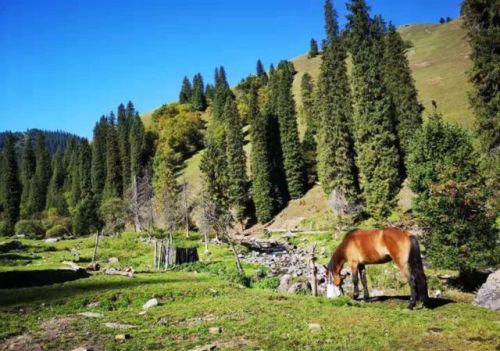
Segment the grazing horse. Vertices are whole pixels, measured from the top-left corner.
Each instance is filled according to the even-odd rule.
[[[366,230],[356,229],[349,232],[334,253],[327,267],[327,275],[329,283],[328,295],[334,295],[338,296],[343,293],[342,284],[344,277],[340,275],[342,267],[346,263],[351,266],[354,289],[354,299],[358,297],[359,293],[358,282],[358,273],[361,277],[365,299],[369,298],[366,278],[365,265],[386,263],[393,260],[407,280],[411,289],[411,295],[408,308],[413,309],[419,299],[425,306],[428,302],[428,295],[426,277],[424,271],[418,242],[415,236],[411,235],[407,232],[396,228]]]

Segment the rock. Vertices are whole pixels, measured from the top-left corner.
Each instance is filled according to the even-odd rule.
[[[71,350],[74,351],[93,351],[93,349],[92,348],[82,347],[78,347],[78,348]]]
[[[99,307],[100,305],[100,301],[95,301],[97,302],[93,302],[86,305],[87,308],[92,308]]]
[[[284,274],[280,279],[280,283],[278,288],[278,292],[287,292],[289,288],[290,282],[291,284],[292,276],[289,274]]]
[[[127,340],[125,339],[129,339],[132,337],[128,334],[118,334],[116,335],[115,336],[115,340],[120,341]]]
[[[481,287],[478,292],[476,297],[473,302],[474,305],[484,307],[496,311],[500,311],[500,269],[499,269],[489,275],[486,281]]]
[[[102,318],[103,316],[103,314],[94,312],[82,312],[77,314],[79,315],[90,318]]]
[[[222,328],[220,327],[210,327],[209,329],[209,333],[212,334],[218,334],[222,333]]]
[[[113,263],[111,264],[115,263],[118,263],[119,261],[120,260],[116,257],[111,257],[108,259],[108,263]]]
[[[209,351],[214,350],[218,347],[214,344],[207,344],[209,345],[199,346],[193,349],[188,350],[190,351]]]
[[[441,290],[438,290],[434,292],[434,298],[441,298],[443,295]]]
[[[55,238],[49,238],[45,239],[45,242],[48,243],[54,243],[59,241],[61,239],[57,237],[53,237]]]
[[[308,326],[311,331],[320,331],[321,329],[321,325],[318,323],[309,323]]]
[[[293,293],[306,292],[309,290],[306,284],[304,283],[295,283],[288,289],[288,293]]]
[[[146,314],[148,312],[145,310],[141,311],[137,314],[140,315],[141,315],[141,316]]]
[[[111,329],[128,329],[135,328],[138,326],[126,324],[115,323],[107,322],[109,323],[105,323],[106,327],[110,328]]]
[[[155,298],[149,300],[143,305],[143,309],[148,309],[150,308],[158,305],[158,300]]]

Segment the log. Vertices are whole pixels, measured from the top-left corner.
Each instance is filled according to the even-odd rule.
[[[107,275],[115,275],[126,276],[132,278],[134,275],[134,270],[130,268],[128,268],[125,270],[124,271],[118,270],[114,268],[106,268],[103,273]]]
[[[82,270],[84,269],[75,263],[76,262],[70,261],[63,261],[62,264],[70,266],[70,267],[66,269],[68,269],[72,270],[76,272],[77,271]]]

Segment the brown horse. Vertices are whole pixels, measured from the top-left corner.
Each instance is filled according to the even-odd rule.
[[[408,308],[412,309],[416,305],[417,299],[422,301],[424,305],[428,304],[428,295],[426,277],[424,271],[418,242],[415,236],[396,228],[365,230],[356,229],[349,232],[334,253],[327,267],[328,279],[333,283],[332,288],[338,289],[339,293],[342,293],[342,282],[345,276],[341,276],[341,268],[346,263],[351,266],[354,289],[354,299],[358,297],[359,293],[358,282],[358,274],[360,274],[364,292],[364,298],[369,299],[366,277],[365,265],[385,263],[393,260],[407,280],[411,289],[411,295]]]

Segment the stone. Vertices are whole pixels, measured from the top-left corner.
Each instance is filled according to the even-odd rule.
[[[318,323],[309,323],[308,326],[311,331],[320,331],[321,329],[321,325]]]
[[[214,350],[218,347],[214,344],[209,344],[207,345],[199,346],[195,348],[188,350],[191,351],[209,351]]]
[[[443,295],[442,291],[440,290],[438,290],[434,292],[434,298],[441,298]]]
[[[220,327],[210,327],[209,329],[209,333],[212,334],[218,334],[222,333],[222,328]]]
[[[118,263],[119,261],[120,260],[116,257],[111,257],[108,259],[108,263]]]
[[[103,316],[103,314],[94,312],[81,312],[83,313],[78,313],[78,315],[83,316],[89,318],[102,318]]]
[[[93,349],[92,348],[82,347],[78,347],[78,348],[71,350],[74,351],[93,351]]]
[[[128,334],[118,334],[116,335],[115,336],[115,340],[120,341],[127,340],[125,339],[129,339],[132,337]]]
[[[109,323],[105,323],[105,326],[111,329],[127,329],[136,328],[136,326],[134,325],[124,324],[108,322]]]
[[[100,305],[100,301],[95,301],[97,302],[92,302],[86,305],[87,308],[92,308],[99,307]]]
[[[143,309],[148,309],[150,308],[158,305],[158,300],[155,298],[149,300],[143,305]]]
[[[278,288],[278,292],[287,292],[289,288],[292,278],[293,277],[289,274],[284,274],[280,279],[280,283]]]
[[[288,292],[289,293],[293,293],[306,292],[309,290],[306,284],[304,283],[295,283],[289,287]]]
[[[473,302],[474,305],[487,308],[496,311],[500,311],[500,269],[499,269],[489,275],[485,283],[481,287],[478,292]]]
[[[49,238],[45,239],[45,242],[48,243],[54,243],[59,241],[61,239],[57,237],[53,237],[55,238]]]

